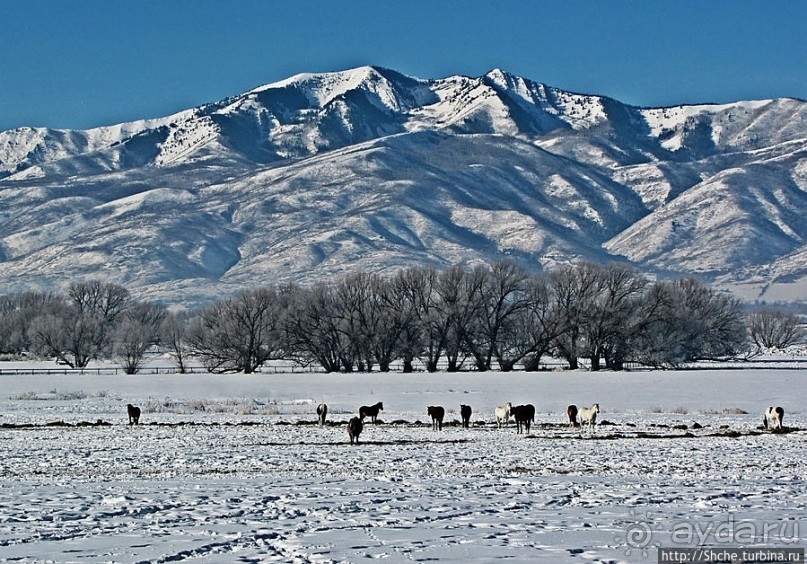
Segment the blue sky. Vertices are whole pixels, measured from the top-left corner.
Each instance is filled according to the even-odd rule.
[[[571,91],[608,95],[635,105],[652,106],[792,96],[807,99],[807,1],[684,0],[610,1],[405,0],[337,1],[80,0],[75,2],[44,0],[0,0],[0,130],[26,125],[65,128],[85,128],[150,117],[156,117],[226,97],[301,72],[337,70],[368,64],[383,66],[426,79],[456,74],[478,76],[496,67]]]

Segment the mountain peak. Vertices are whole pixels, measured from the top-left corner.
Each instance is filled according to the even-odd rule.
[[[386,271],[406,263],[451,264],[509,256],[528,268],[549,267],[579,258],[594,260],[629,260],[642,269],[758,277],[768,297],[775,288],[807,289],[807,263],[794,259],[786,272],[775,265],[789,257],[807,257],[807,227],[804,223],[807,104],[793,99],[652,109],[636,108],[609,98],[563,91],[495,68],[480,77],[415,78],[381,67],[367,65],[335,72],[303,73],[239,95],[162,118],[81,131],[22,128],[0,133],[0,283],[8,289],[109,274],[132,288],[160,287],[163,296],[177,298],[188,287],[199,295],[227,291],[256,279],[310,281],[357,269]]]

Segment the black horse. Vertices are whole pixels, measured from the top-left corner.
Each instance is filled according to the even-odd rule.
[[[364,406],[360,407],[359,412],[359,418],[363,420],[366,417],[370,417],[372,422],[375,423],[380,410],[383,410],[383,406],[382,402],[378,402],[372,406]]]
[[[535,408],[532,404],[514,406],[512,409],[512,413],[517,425],[517,433],[522,433],[522,423],[528,434],[529,432],[531,423],[534,422]]]
[[[141,409],[131,404],[127,404],[127,409],[129,420],[130,425],[134,424],[135,425],[139,423],[139,419],[141,414]]]
[[[363,429],[363,425],[362,420],[358,417],[352,417],[348,423],[347,429],[351,444],[359,443],[359,436]]]
[[[442,425],[445,413],[444,407],[438,406],[428,406],[427,413],[431,416],[433,423],[433,430],[442,430]]]
[[[470,420],[472,413],[472,408],[468,405],[460,405],[460,413],[462,421],[462,426],[465,428],[469,428],[470,424]]]

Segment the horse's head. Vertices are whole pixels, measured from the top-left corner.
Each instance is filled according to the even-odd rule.
[[[599,413],[600,411],[600,407],[598,403],[595,403],[593,407],[595,413]]]

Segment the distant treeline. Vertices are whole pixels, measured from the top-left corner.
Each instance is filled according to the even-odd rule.
[[[627,266],[586,263],[559,268],[549,273],[528,274],[509,261],[467,268],[455,266],[440,270],[429,267],[408,267],[388,276],[358,272],[333,282],[306,287],[291,285],[250,288],[201,310],[174,314],[159,304],[134,300],[126,289],[106,281],[74,282],[66,293],[24,292],[0,297],[0,353],[7,355],[31,354],[44,358],[54,358],[77,369],[94,359],[115,359],[128,373],[137,373],[147,352],[156,347],[171,354],[179,370],[184,372],[190,358],[199,358],[211,372],[239,371],[251,373],[269,360],[291,360],[304,365],[319,364],[326,372],[386,371],[397,362],[408,372],[421,365],[430,372],[444,366],[451,372],[465,369],[510,371],[517,365],[533,371],[547,354],[564,360],[574,370],[580,359],[588,359],[591,369],[622,369],[628,362],[660,367],[673,367],[690,361],[735,357],[762,347],[784,347],[804,340],[797,316],[773,309],[756,309],[747,314],[741,302],[692,278],[653,282]]]

